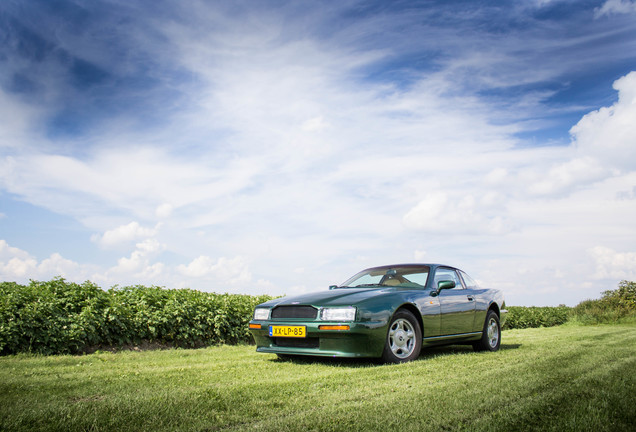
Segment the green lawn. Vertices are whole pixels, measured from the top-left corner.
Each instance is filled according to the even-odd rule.
[[[565,325],[560,327],[504,331],[502,349],[496,353],[475,353],[468,347],[457,346],[424,351],[418,361],[400,365],[378,365],[371,362],[321,360],[280,361],[273,355],[256,354],[253,346],[224,346],[205,349],[107,353],[78,356],[37,357],[20,355],[0,358],[0,430],[154,431],[169,430],[198,431],[364,431],[487,430],[512,431],[544,430],[565,431],[633,431],[636,424],[636,325],[596,326]]]

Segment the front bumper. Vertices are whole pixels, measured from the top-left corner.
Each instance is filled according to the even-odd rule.
[[[283,354],[338,357],[381,357],[386,337],[387,322],[346,322],[342,323],[286,320],[287,321],[258,321],[254,320],[249,323],[250,327],[254,325],[260,325],[260,329],[251,328],[249,329],[255,339],[257,352]],[[295,326],[306,326],[306,338],[278,338],[269,336],[269,329],[270,325]],[[350,330],[322,330],[318,328],[322,325],[348,325]]]
[[[502,329],[504,325],[507,317],[508,311],[509,310],[503,309],[501,310],[500,311],[500,318],[499,316],[500,322],[500,326]]]

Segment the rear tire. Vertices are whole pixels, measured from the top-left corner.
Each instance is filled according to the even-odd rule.
[[[487,314],[482,333],[482,337],[479,341],[474,343],[473,347],[475,351],[489,351],[493,352],[499,350],[501,341],[501,331],[499,318],[495,311],[491,309]]]
[[[384,350],[382,356],[382,360],[387,363],[402,363],[414,360],[418,358],[422,347],[422,332],[418,322],[414,315],[408,310],[403,309],[397,311],[392,318],[387,333]]]

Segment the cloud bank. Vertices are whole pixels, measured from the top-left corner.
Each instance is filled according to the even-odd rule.
[[[373,7],[354,1],[331,6],[239,2],[235,7],[192,1],[176,10],[166,2],[150,9],[150,3],[93,5],[71,2],[53,12],[44,3],[27,14],[20,4],[3,5],[4,53],[0,86],[0,160],[0,197],[7,205],[0,220],[0,278],[8,281],[56,276],[94,280],[104,285],[138,283],[234,292],[283,294],[320,288],[340,282],[362,267],[388,263],[428,260],[458,265],[487,285],[504,288],[514,304],[573,304],[614,286],[618,278],[635,276],[629,258],[634,253],[633,218],[636,213],[636,72],[631,72],[636,44],[632,2],[613,1],[571,10],[566,20],[553,12],[562,2],[537,2],[517,7],[471,6],[461,15],[443,2],[415,9]],[[30,236],[11,206],[16,200],[78,222],[82,228],[69,243],[79,245],[62,254]],[[618,68],[590,93],[586,88],[599,61]]]

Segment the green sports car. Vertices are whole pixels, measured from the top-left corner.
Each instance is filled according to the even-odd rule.
[[[471,344],[475,350],[498,351],[501,340],[501,329],[506,315],[504,296],[500,290],[481,288],[464,272],[454,267],[436,264],[403,264],[369,268],[358,273],[339,286],[331,286],[329,290],[292,297],[285,297],[269,301],[256,307],[249,328],[255,340],[258,352],[275,353],[282,357],[293,355],[344,357],[375,357],[391,363],[401,363],[417,359],[422,347],[445,344]]]

